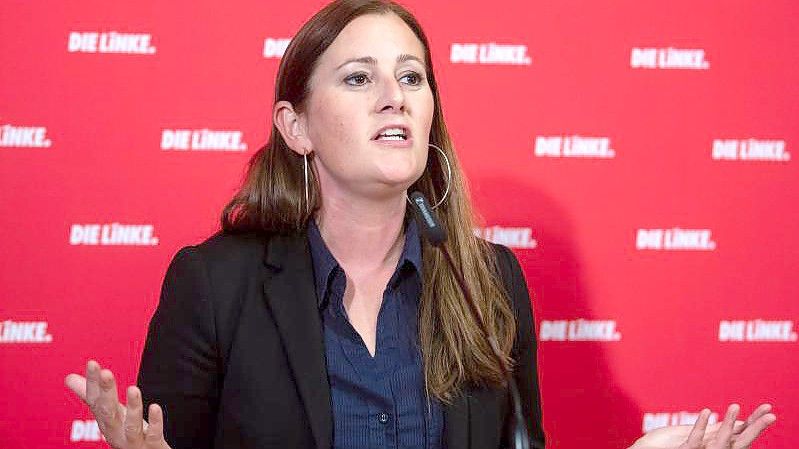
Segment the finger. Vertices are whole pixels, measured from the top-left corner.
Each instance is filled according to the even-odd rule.
[[[705,444],[707,445],[716,439],[719,430],[722,424],[721,422],[717,422],[708,426],[708,428],[705,433],[704,440]],[[739,434],[746,429],[747,423],[740,420],[736,420],[733,427],[732,435],[730,439],[730,443],[734,442]]]
[[[737,436],[733,448],[736,449],[748,449],[754,440],[767,428],[776,422],[776,414],[768,413],[761,416],[747,427],[747,429]]]
[[[65,377],[65,385],[74,393],[85,403],[88,404],[86,396],[87,382],[86,378],[78,374],[71,373]]]
[[[138,388],[134,386],[128,386],[126,393],[126,411],[124,421],[124,432],[126,441],[134,447],[139,447],[143,441],[144,437],[143,424],[143,408],[141,394]]]
[[[772,404],[765,403],[758,406],[755,411],[750,414],[746,422],[736,421],[736,425],[733,431],[733,435],[736,436],[740,434],[745,431],[747,427],[755,422],[763,416],[771,412],[772,408]]]
[[[723,422],[716,422],[708,425],[706,432],[706,436],[710,435],[712,436],[716,434],[720,428]],[[745,429],[748,424],[744,421],[736,420],[733,427],[733,434],[736,434]]]
[[[681,447],[693,449],[701,448],[704,435],[709,419],[710,413],[710,409],[703,409],[700,413],[690,433],[686,442]]]
[[[737,435],[744,431],[747,427],[758,419],[766,414],[771,412],[772,408],[771,404],[765,403],[757,407],[757,409],[751,413],[745,422],[743,421],[737,420],[734,427],[733,431],[733,435]]]
[[[762,416],[766,415],[772,411],[772,407],[771,404],[765,403],[758,406],[754,412],[749,416],[747,420],[747,424],[751,424],[758,420]]]
[[[87,403],[91,408],[93,406],[99,396],[99,381],[100,365],[94,360],[87,361],[86,374],[87,383],[86,388],[86,397]]]
[[[160,449],[166,447],[168,447],[165,441],[163,433],[163,415],[161,407],[157,404],[154,403],[149,406],[148,411],[149,423],[145,435],[146,449]]]
[[[731,404],[728,408],[723,422],[719,430],[716,438],[714,447],[724,448],[728,448],[730,444],[733,428],[738,414],[740,410],[740,406],[737,404]]]
[[[122,431],[124,412],[119,412],[125,410],[123,406],[119,403],[116,382],[112,372],[107,369],[101,369],[99,375],[99,395],[93,409],[96,418],[98,422],[98,426],[110,444],[115,447],[119,446],[120,442],[119,440],[123,438]]]

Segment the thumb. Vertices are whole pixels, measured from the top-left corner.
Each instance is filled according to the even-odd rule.
[[[66,386],[85,403],[87,403],[86,394],[86,378],[82,376],[77,374],[71,373],[65,377],[64,381]]]

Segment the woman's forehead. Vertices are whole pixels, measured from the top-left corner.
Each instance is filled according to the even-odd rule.
[[[320,59],[320,65],[325,65],[329,69],[335,69],[347,61],[372,58],[379,64],[397,62],[397,58],[403,55],[411,56],[411,58],[403,57],[400,62],[410,59],[425,60],[424,48],[421,41],[406,23],[398,15],[391,13],[384,14],[370,14],[358,17],[346,25]]]

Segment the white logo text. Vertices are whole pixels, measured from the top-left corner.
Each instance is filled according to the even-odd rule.
[[[7,320],[0,323],[0,343],[48,343],[52,342],[53,338],[47,331],[48,322],[42,321],[37,321],[27,322]]]
[[[527,54],[528,49],[526,45],[519,45],[499,44],[493,43],[455,43],[451,44],[450,61],[453,63],[480,64],[517,65],[531,65],[531,59]]]
[[[636,237],[636,249],[641,250],[688,250],[711,251],[716,248],[716,243],[712,239],[712,233],[710,229],[688,229],[674,228],[672,229],[638,229]]]
[[[200,129],[195,130],[173,129],[163,129],[161,139],[161,150],[174,150],[183,151],[187,150],[204,151],[226,151],[239,152],[247,150],[247,144],[242,142],[243,134],[241,131],[233,130],[222,130]]]
[[[154,226],[150,224],[139,225],[137,224],[129,224],[111,223],[109,224],[72,224],[70,229],[69,240],[70,245],[111,245],[134,246],[154,246],[158,244],[158,237],[153,236],[154,230]]]
[[[9,124],[5,124],[0,127],[0,147],[25,147],[34,148],[39,147],[43,148],[50,147],[53,143],[46,137],[47,127],[37,127],[15,126]]]
[[[596,158],[605,159],[614,158],[616,153],[611,146],[610,139],[606,137],[588,137],[576,135],[570,136],[537,136],[535,140],[535,156],[540,157],[551,157]]]
[[[620,341],[622,337],[621,333],[616,329],[617,324],[615,320],[596,320],[577,319],[573,320],[542,320],[539,327],[539,341]]]
[[[669,47],[667,48],[632,48],[630,63],[632,68],[655,69],[680,69],[707,70],[710,66],[709,62],[705,59],[705,51],[702,49],[681,49]]]
[[[734,341],[739,342],[748,341],[752,342],[756,341],[767,342],[797,342],[797,333],[793,330],[794,322],[789,320],[780,320],[772,321],[756,319],[754,320],[744,320],[720,321],[718,338],[720,342]]]
[[[112,31],[108,32],[70,32],[68,40],[68,52],[97,53],[108,53],[139,54],[150,55],[156,53],[156,48],[151,45],[152,35],[144,33],[122,33]]]

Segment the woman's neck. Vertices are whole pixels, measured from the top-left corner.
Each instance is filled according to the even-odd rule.
[[[323,196],[323,203],[316,217],[316,221],[322,237],[331,252],[347,273],[368,272],[391,263],[396,264],[403,247],[402,233],[406,206],[405,195],[378,200],[362,198],[337,198],[333,196]]]

